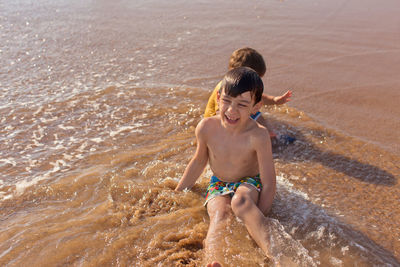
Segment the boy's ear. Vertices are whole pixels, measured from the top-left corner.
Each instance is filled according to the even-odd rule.
[[[220,91],[218,89],[217,94],[217,101],[221,100],[220,99]]]

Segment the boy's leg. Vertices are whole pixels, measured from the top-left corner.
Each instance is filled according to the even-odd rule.
[[[257,205],[259,193],[253,186],[246,184],[240,185],[232,199],[231,203],[232,209],[234,214],[243,221],[249,233],[260,248],[263,250],[267,257],[271,257],[270,244],[270,237],[269,233],[270,231],[270,227],[269,219],[263,215]]]
[[[224,236],[228,235],[227,227],[230,221],[233,217],[231,206],[231,198],[228,194],[223,196],[218,196],[210,200],[207,204],[207,210],[210,218],[210,222],[208,232],[205,241],[205,246],[206,262],[214,262],[212,261],[223,262],[224,260],[223,250],[227,245]]]

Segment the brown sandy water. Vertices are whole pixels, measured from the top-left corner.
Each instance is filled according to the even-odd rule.
[[[256,2],[232,1],[224,3],[175,1],[171,2],[151,1],[0,1],[0,214],[0,266],[203,266],[203,242],[208,226],[208,216],[202,204],[210,170],[206,171],[193,190],[180,194],[173,190],[194,150],[194,127],[201,118],[208,95],[225,71],[230,52],[242,46],[253,46],[265,56],[268,66],[265,82],[268,93],[279,94],[292,87],[294,99],[287,106],[265,109],[265,114],[278,132],[297,136],[295,144],[274,148],[274,156],[278,177],[278,191],[271,215],[272,222],[270,232],[276,257],[297,266],[400,266],[400,192],[399,139],[400,115],[398,86],[400,82],[400,3],[393,1],[274,1]],[[227,266],[271,266],[250,238],[240,221],[233,221],[223,250]]]

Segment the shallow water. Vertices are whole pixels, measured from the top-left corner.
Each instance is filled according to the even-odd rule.
[[[294,98],[288,105],[264,109],[264,113],[278,133],[287,133],[297,137],[295,144],[273,148],[278,181],[277,196],[273,206],[269,229],[275,257],[287,266],[400,266],[400,213],[399,118],[398,93],[400,58],[399,4],[395,1],[380,3],[369,1],[314,2],[278,1],[254,2],[243,11],[243,0],[224,3],[174,1],[170,3],[155,1],[35,1],[0,2],[0,113],[0,266],[57,266],[61,265],[84,266],[203,266],[203,243],[208,227],[208,216],[202,204],[210,170],[206,170],[193,190],[182,193],[173,190],[195,148],[194,129],[201,117],[210,92],[223,75],[230,53],[237,48],[247,45],[258,49],[266,58],[268,70],[264,80],[268,93],[279,94],[292,87]],[[272,266],[250,238],[241,222],[233,220],[223,253],[227,266]]]

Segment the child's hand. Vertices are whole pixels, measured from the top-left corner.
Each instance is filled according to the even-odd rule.
[[[289,90],[288,91],[283,94],[284,95],[274,97],[273,99],[276,105],[280,105],[286,103],[290,101],[290,97],[292,96],[292,92],[293,91]]]

